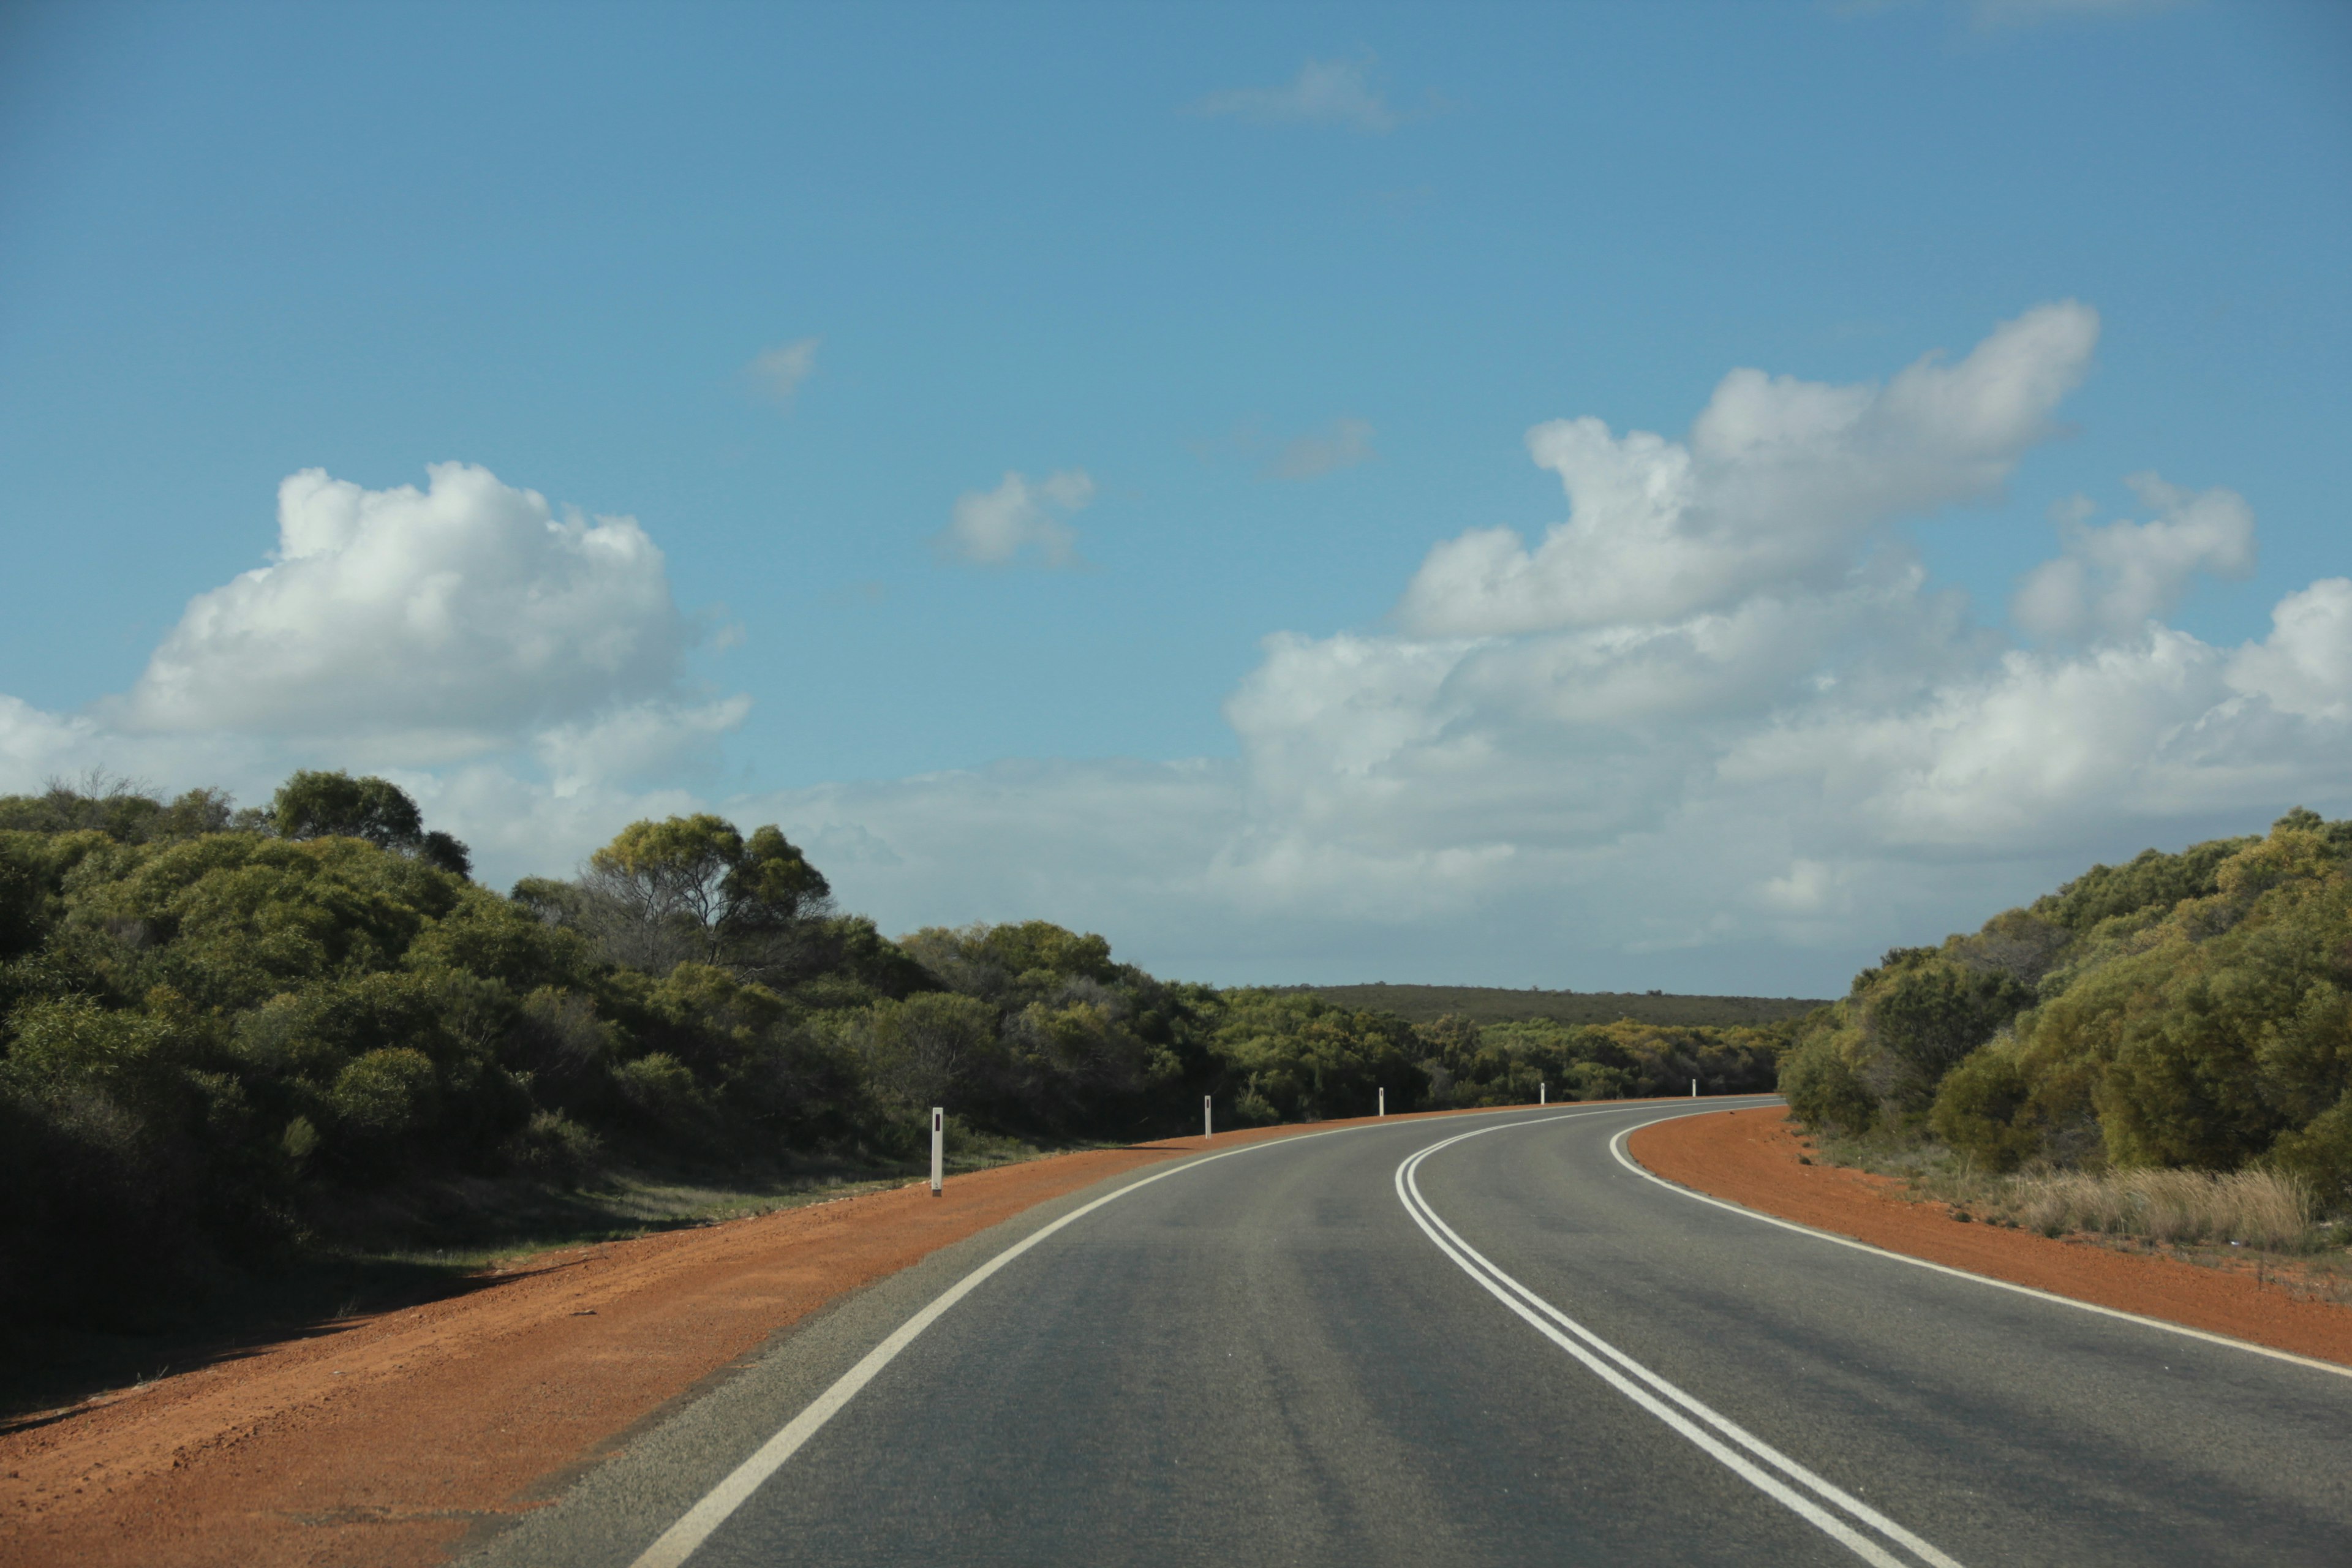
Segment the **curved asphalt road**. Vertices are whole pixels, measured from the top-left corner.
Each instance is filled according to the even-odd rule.
[[[1759,1222],[1640,1176],[1612,1155],[1615,1135],[1685,1106],[1573,1107],[1416,1121],[1260,1143],[1109,1182],[952,1247],[783,1338],[744,1373],[682,1409],[483,1553],[485,1564],[585,1565],[683,1560],[693,1564],[1789,1563],[1793,1564],[2352,1563],[2352,1378],[2006,1291]],[[1034,1242],[945,1310],[706,1532],[672,1527],[870,1352],[978,1266],[1098,1198],[1129,1188]]]

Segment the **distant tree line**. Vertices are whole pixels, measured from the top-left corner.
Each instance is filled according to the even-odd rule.
[[[1288,986],[1280,989],[1313,994],[1339,1005],[1391,1012],[1414,1024],[1432,1023],[1447,1015],[1483,1026],[1545,1020],[1570,1025],[1607,1024],[1628,1021],[1653,1025],[1769,1027],[1804,1016],[1823,1004],[1822,999],[1782,998],[1553,990],[1377,983],[1360,984]]]
[[[257,810],[202,789],[169,800],[100,777],[0,800],[0,1312],[103,1320],[143,1300],[332,1245],[355,1203],[437,1182],[581,1184],[616,1167],[780,1168],[816,1158],[880,1170],[915,1157],[929,1105],[949,1106],[961,1126],[1045,1141],[1129,1140],[1191,1130],[1208,1094],[1227,1127],[1370,1114],[1383,1088],[1391,1110],[1532,1100],[1540,1079],[1556,1099],[1769,1085],[1772,1041],[1757,1031],[1408,1023],[1308,995],[1179,984],[1115,960],[1108,942],[1041,921],[920,931],[896,941],[835,906],[827,879],[780,830],[700,815],[631,824],[570,879],[527,879],[505,896],[470,881],[467,847],[425,826],[415,800],[383,779],[305,771]]]

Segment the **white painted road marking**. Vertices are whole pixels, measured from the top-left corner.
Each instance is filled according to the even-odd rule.
[[[1750,1460],[1759,1458],[1934,1568],[1961,1568],[1948,1555],[1757,1437],[1594,1334],[1480,1254],[1438,1215],[1418,1189],[1419,1165],[1439,1151],[1484,1133],[1538,1125],[1565,1118],[1546,1118],[1475,1130],[1426,1147],[1401,1163],[1394,1174],[1396,1191],[1408,1213],[1439,1249],[1490,1294],[1616,1389],[1735,1473],[1877,1568],[1916,1568]],[[1715,1428],[1711,1434],[1688,1416]]]
[[[1320,1138],[1395,1128],[1374,1123],[1253,1143],[1192,1160],[1143,1178],[1072,1211],[991,1258],[944,1291],[876,1347],[724,1479],[635,1560],[631,1568],[680,1568],[688,1558],[831,1419],[925,1331],[980,1284],[1045,1239],[1089,1214],[1141,1188],[1211,1163],[1264,1150],[1291,1148]],[[1624,1105],[1545,1119],[1553,1121],[1651,1109],[1649,1105]]]
[[[2343,1377],[2352,1378],[2350,1367],[2082,1300],[1875,1247],[1860,1240],[1784,1219],[1703,1194],[1657,1175],[1632,1159],[1624,1144],[1634,1128],[1629,1128],[1612,1140],[1609,1148],[1618,1163],[1633,1173],[1683,1197],[1822,1241],[2034,1299],[2254,1354]]]

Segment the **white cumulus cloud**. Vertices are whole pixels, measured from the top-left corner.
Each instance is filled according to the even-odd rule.
[[[296,766],[354,767],[384,773],[418,795],[437,825],[479,839],[493,875],[568,866],[581,832],[610,836],[616,802],[688,800],[677,779],[711,769],[719,738],[743,721],[750,700],[701,693],[684,676],[693,629],[674,603],[662,554],[634,519],[560,513],[539,493],[508,486],[480,467],[450,462],[430,468],[428,488],[372,491],[311,469],[289,477],[279,489],[274,559],[192,600],[131,691],[63,716],[0,694],[0,790],[23,790],[97,769],[169,791],[206,783],[259,800]]]
[[[2352,579],[2326,578],[2282,599],[2273,611],[2273,632],[2264,641],[2242,647],[2228,662],[2225,678],[2234,689],[2263,700],[2277,711],[2314,721],[2341,721],[2352,718]]]
[[[1510,529],[1476,529],[1436,547],[1407,589],[1401,610],[1411,628],[1430,635],[1505,633],[1681,616],[1762,589],[1833,584],[1864,535],[1890,520],[1994,494],[2026,450],[2051,433],[2050,413],[2085,372],[2098,333],[2096,312],[2068,300],[2037,309],[2002,325],[1957,364],[1927,355],[1882,386],[1834,386],[1738,369],[1725,378],[1683,442],[1637,430],[1619,438],[1597,417],[1553,420],[1528,433],[1530,456],[1560,477],[1571,510],[1533,550]]]
[[[530,736],[530,748],[545,768],[555,795],[565,797],[603,781],[652,782],[686,771],[708,771],[716,763],[718,741],[740,726],[752,706],[749,697],[739,695],[703,703],[686,703],[672,700],[649,700],[606,711],[591,720],[558,725]]]
[[[947,555],[980,565],[1004,565],[1024,558],[1051,568],[1077,565],[1076,531],[1065,520],[1092,502],[1096,483],[1084,470],[1060,470],[1035,483],[1019,472],[1008,471],[993,490],[965,492],[955,500],[948,528],[934,541]]]
[[[2078,500],[2059,517],[2065,553],[2027,574],[2012,603],[2012,619],[2030,635],[2045,639],[2133,635],[2176,605],[2195,575],[2242,578],[2251,574],[2255,563],[2254,519],[2242,497],[2220,488],[2192,494],[2166,483],[2153,473],[2139,473],[2126,481],[2158,516],[2144,524],[2121,520],[2096,530],[2086,525],[2088,500]]]
[[[663,555],[633,518],[560,515],[539,492],[507,486],[481,467],[448,462],[429,468],[429,486],[373,491],[310,468],[280,484],[277,559],[193,600],[127,697],[106,716],[125,731],[153,732],[237,731],[267,735],[399,737],[415,761],[434,762],[495,749],[528,728],[583,720],[608,707],[664,697],[677,687],[691,635],[671,595]]]

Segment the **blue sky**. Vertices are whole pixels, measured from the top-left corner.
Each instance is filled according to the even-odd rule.
[[[2335,5],[1918,3],[1879,6],[16,6],[0,13],[0,457],[14,518],[0,629],[0,788],[99,764],[171,788],[217,780],[253,800],[294,764],[389,771],[478,847],[486,877],[564,870],[634,816],[704,805],[785,826],[885,928],[1038,914],[1098,929],[1147,965],[1209,980],[1374,978],[1822,993],[1885,946],[1971,925],[2099,857],[2261,826],[2290,804],[2352,809],[2334,597],[2294,599],[2352,569],[2336,456],[2352,422],[2352,13]],[[2075,311],[2015,341],[2046,377],[1981,450],[1932,408],[1811,433],[1802,485],[1730,459],[1664,523],[1611,510],[1595,457],[1530,461],[1529,430],[1583,417],[1685,445],[1730,372],[1882,389],[1930,353],[1952,366],[2038,309]],[[298,572],[280,532],[280,482],[306,470],[385,493],[454,462],[497,477],[380,521]],[[1499,528],[1526,542],[1518,588],[1444,575],[1444,546]],[[564,510],[632,520],[642,550],[530,553]],[[1714,672],[1630,706],[1611,692],[1672,645]],[[514,521],[507,489],[543,494],[551,517]],[[1714,549],[1703,569],[1629,550]]]

